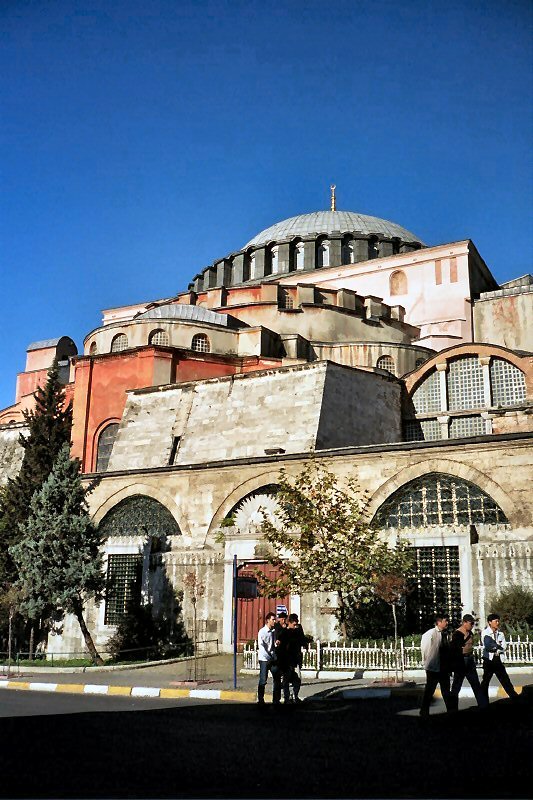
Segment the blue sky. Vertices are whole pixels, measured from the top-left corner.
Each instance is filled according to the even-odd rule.
[[[500,282],[530,270],[531,235],[532,29],[531,3],[519,0],[445,2],[414,0],[245,1],[111,0],[3,0],[0,10],[2,45],[0,52],[2,184],[0,214],[2,311],[0,409],[14,401],[16,373],[24,369],[26,346],[32,341],[69,334],[81,349],[84,335],[99,324],[101,308],[170,296],[184,289],[196,271],[248,241],[256,232],[286,217],[328,207],[329,183],[337,183],[338,208],[380,216],[400,223],[430,245],[471,237]]]

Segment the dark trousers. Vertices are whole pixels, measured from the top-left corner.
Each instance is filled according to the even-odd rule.
[[[290,687],[292,684],[293,688],[294,698],[298,699],[299,692],[301,687],[301,679],[298,673],[298,668],[296,667],[290,666],[283,669],[282,680],[283,693],[285,702],[290,701]]]
[[[442,696],[446,706],[447,711],[453,710],[453,702],[451,698],[450,687],[450,673],[443,671],[435,672],[426,670],[426,684],[421,704],[420,713],[423,717],[429,715],[429,709],[431,701],[438,684],[440,685]]]
[[[503,663],[498,655],[495,655],[492,660],[488,659],[483,659],[483,677],[481,683],[481,689],[488,699],[488,689],[492,676],[496,675],[500,683],[509,697],[514,697],[518,696],[513,686]]]
[[[461,687],[465,678],[467,679],[474,693],[478,706],[485,708],[488,704],[487,694],[482,691],[473,656],[463,656],[463,665],[459,665],[455,671],[451,688],[451,694],[454,710],[458,709],[458,700]]]
[[[265,689],[267,683],[269,671],[271,673],[273,682],[273,703],[280,703],[281,697],[281,673],[276,663],[272,661],[260,661],[259,664],[260,669],[259,673],[258,692],[258,703],[264,703]]]

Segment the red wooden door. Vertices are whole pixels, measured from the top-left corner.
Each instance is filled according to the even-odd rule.
[[[238,598],[238,645],[242,648],[243,644],[256,640],[259,629],[263,626],[266,614],[270,611],[276,613],[276,606],[280,604],[285,605],[289,614],[290,595],[279,597],[269,598],[261,596],[255,599]],[[258,568],[270,579],[276,579],[279,575],[279,570],[266,563],[262,564],[255,563],[247,567],[245,563],[239,570],[239,576],[254,575],[254,570]]]

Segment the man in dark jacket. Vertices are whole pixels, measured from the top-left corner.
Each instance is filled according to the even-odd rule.
[[[451,641],[451,651],[452,661],[451,665],[454,675],[451,690],[452,709],[457,710],[460,690],[465,678],[470,683],[479,708],[487,708],[488,700],[482,691],[476,668],[474,656],[474,644],[473,629],[475,621],[473,615],[465,614],[462,619],[462,624],[453,633]]]
[[[289,614],[287,627],[278,631],[278,643],[276,648],[277,658],[277,663],[282,675],[282,685],[285,704],[290,702],[290,686],[293,686],[294,702],[300,702],[299,693],[301,686],[301,679],[299,673],[302,656],[302,647],[307,647],[307,640],[300,625],[297,614]]]

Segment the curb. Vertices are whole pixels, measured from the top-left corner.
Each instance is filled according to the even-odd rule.
[[[196,689],[179,689],[136,686],[122,686],[91,684],[59,683],[32,682],[7,680],[0,682],[0,689],[75,694],[111,696],[121,696],[143,698],[178,699],[201,699],[255,703],[257,698],[256,693],[234,690]]]

